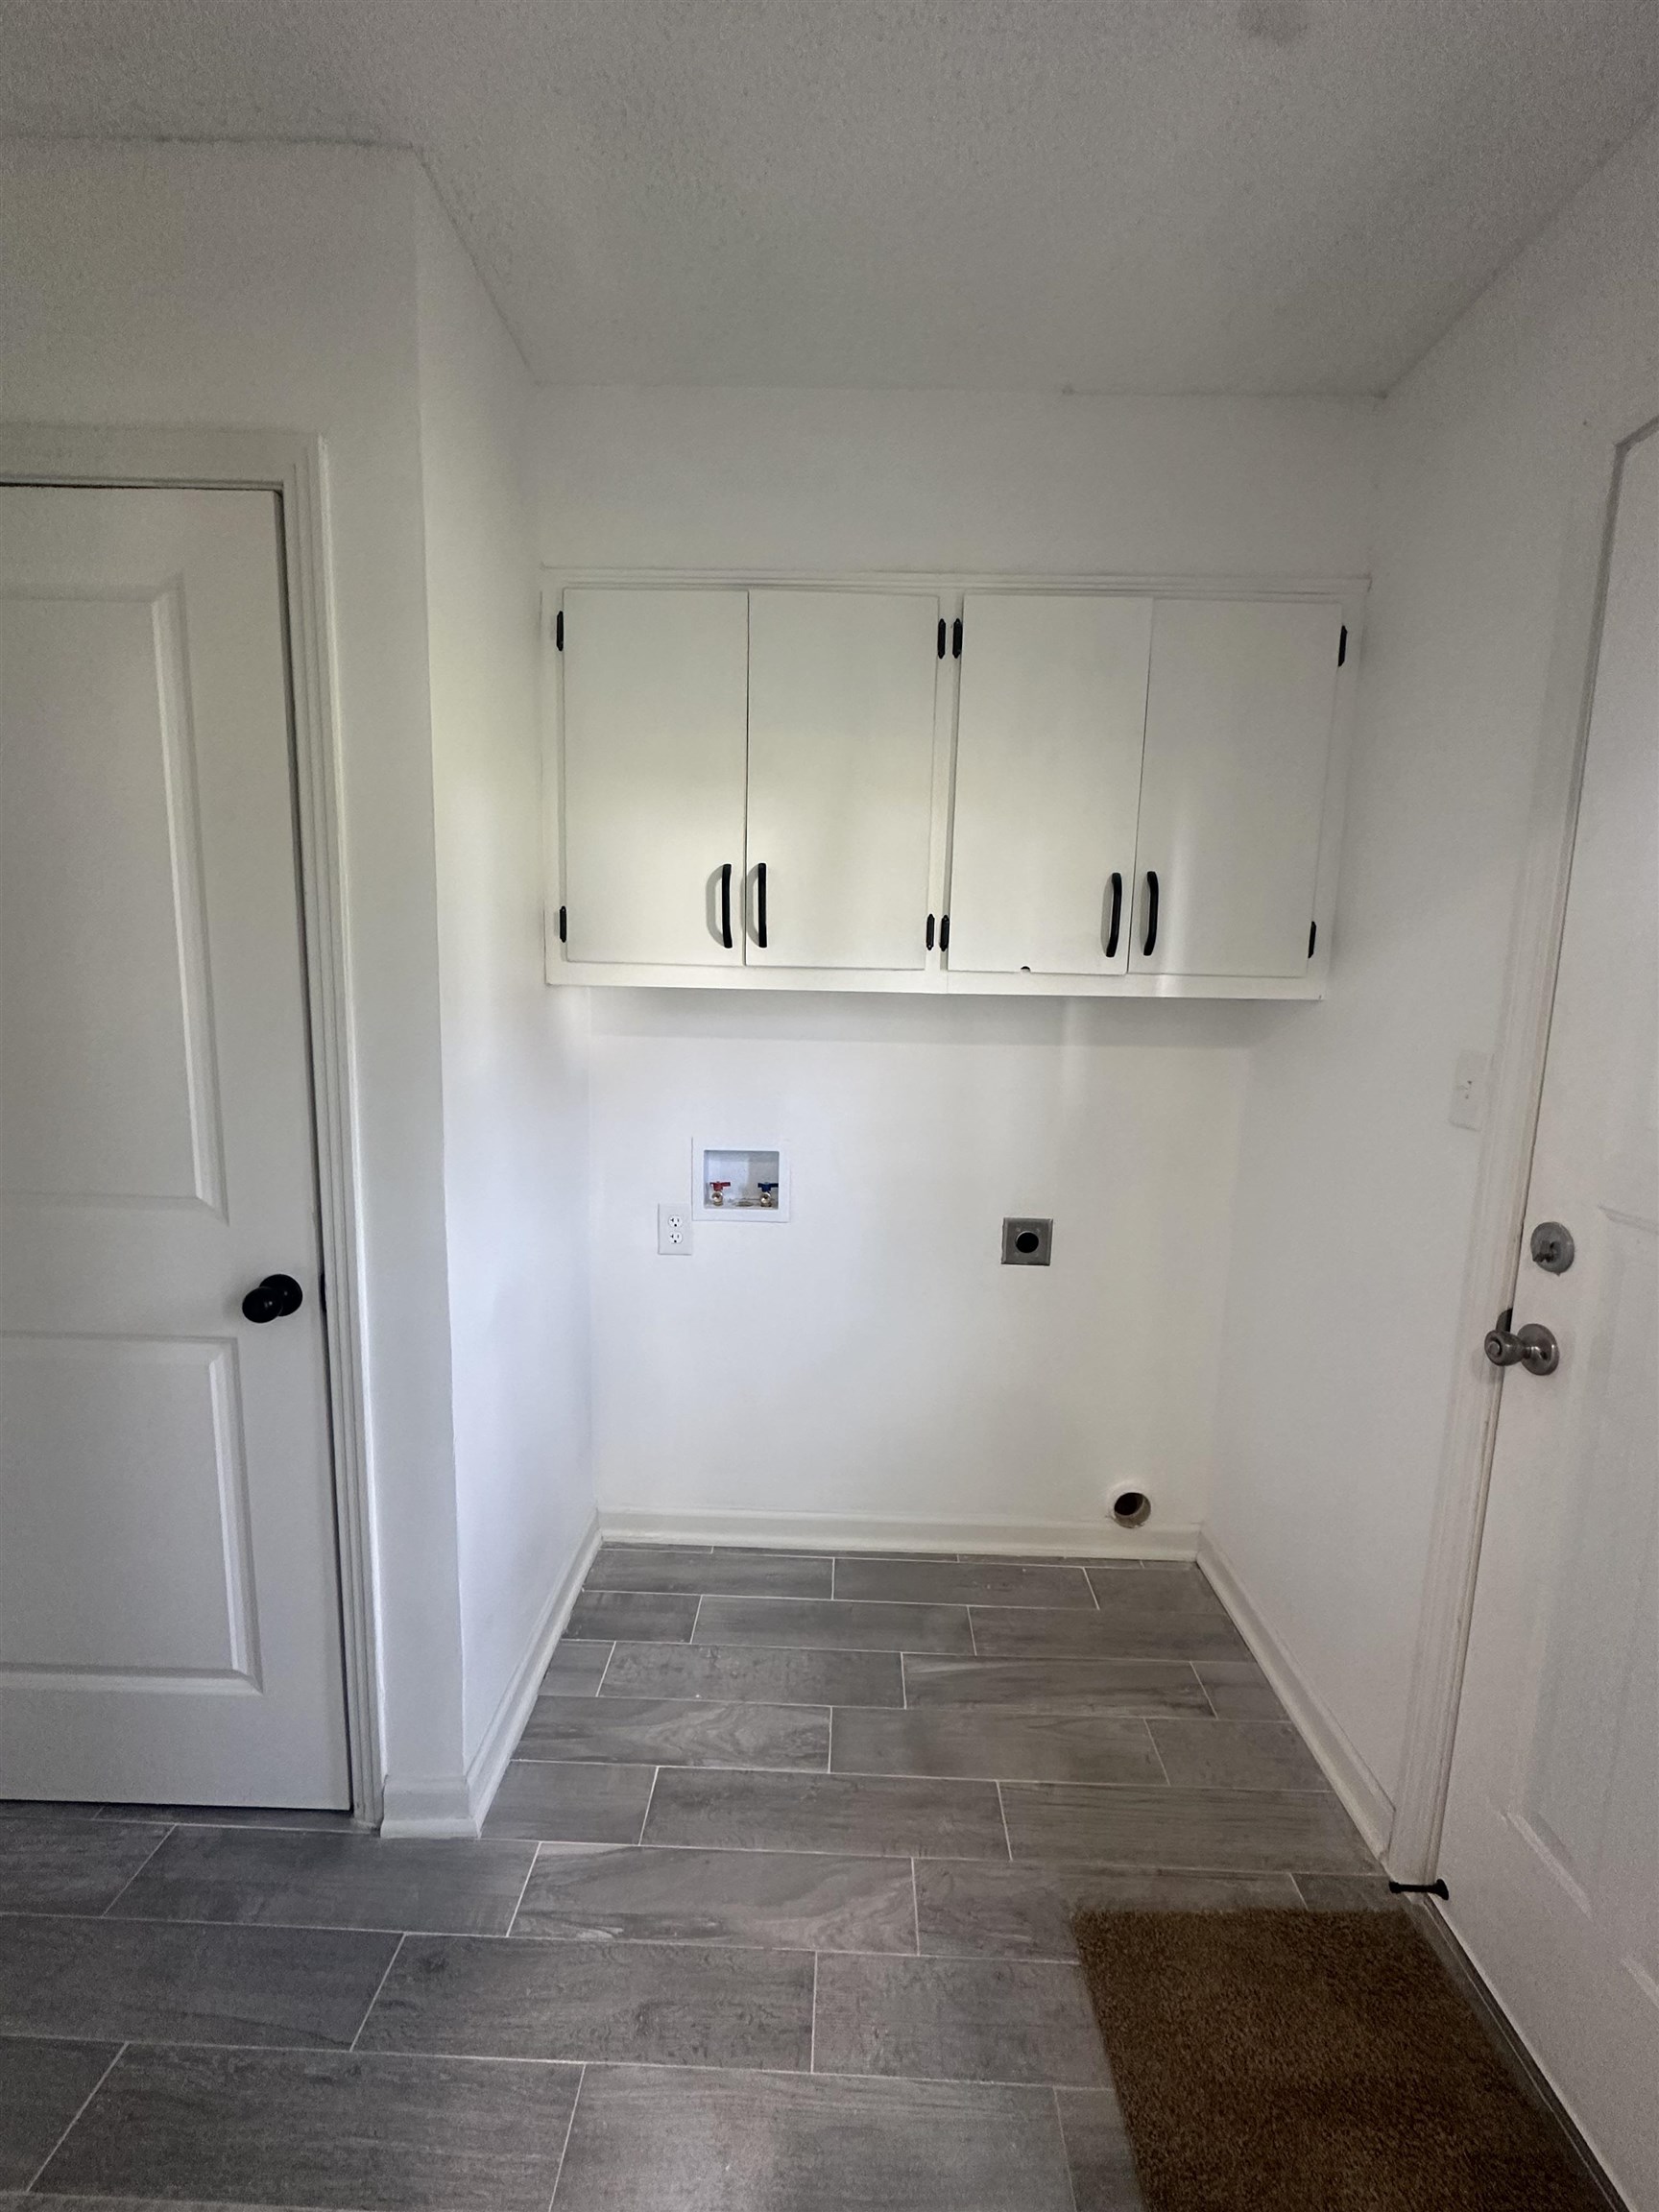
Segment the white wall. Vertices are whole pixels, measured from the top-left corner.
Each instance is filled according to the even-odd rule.
[[[1457,1053],[1493,1047],[1575,477],[1586,436],[1608,441],[1635,426],[1659,370],[1653,274],[1659,266],[1659,139],[1652,125],[1615,158],[1388,398],[1382,411],[1379,522],[1329,995],[1318,1008],[1270,1014],[1253,1059],[1228,1305],[1213,1535],[1246,1594],[1386,1799],[1395,1791],[1441,1437],[1454,1364],[1479,1355],[1455,1337],[1480,1140],[1447,1121]]]
[[[1362,574],[1366,562],[1375,409],[1366,401],[1154,398],[896,392],[572,388],[539,395],[540,540],[544,562],[604,566],[774,569],[952,568],[1033,573]]]
[[[1145,1487],[1158,1507],[1142,1542],[1190,1550],[1207,1490],[1225,1249],[1244,1073],[1245,1015],[1191,1007],[594,992],[594,1467],[602,1508],[649,1528],[722,1529],[713,1513],[781,1521],[805,1541],[857,1521],[863,1542],[1101,1543],[1109,1486]],[[655,1204],[688,1196],[691,1138],[785,1145],[794,1182],[789,1221],[697,1222],[690,1260],[658,1257]],[[1045,1272],[998,1264],[1003,1214],[1053,1215],[1053,1265]]]
[[[638,1527],[818,1531],[858,1520],[878,1541],[1102,1542],[1109,1482],[1149,1485],[1159,1505],[1142,1542],[1190,1547],[1206,1500],[1244,1051],[1261,1020],[1251,1007],[1026,1003],[593,991],[591,999],[594,1472],[602,1511]],[[556,568],[916,569],[1276,576],[1361,574],[1366,564],[1374,413],[1365,403],[1010,398],[984,395],[614,390],[545,392],[538,397],[541,557]],[[689,1195],[692,1137],[781,1140],[791,1148],[796,1216],[787,1225],[699,1224],[691,1260],[656,1256],[656,1204]],[[1047,1274],[998,1265],[999,1217],[1018,1211],[1055,1215],[1055,1264]]]
[[[436,836],[445,1172],[467,1762],[476,1760],[593,1519],[588,1430],[585,994],[548,992],[542,980],[539,608],[527,443],[531,390],[527,369],[424,178],[417,200],[419,374]]]

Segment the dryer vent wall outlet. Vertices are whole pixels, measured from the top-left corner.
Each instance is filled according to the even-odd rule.
[[[1052,1219],[1041,1217],[1004,1217],[1002,1224],[1001,1261],[1003,1264],[1037,1266],[1050,1265],[1052,1235]]]
[[[1145,1493],[1134,1488],[1124,1488],[1114,1494],[1111,1501],[1111,1514],[1115,1523],[1124,1527],[1139,1527],[1147,1521],[1151,1512],[1151,1501]]]

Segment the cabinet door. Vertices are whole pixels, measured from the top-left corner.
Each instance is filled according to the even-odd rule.
[[[752,965],[879,970],[920,969],[926,959],[939,603],[924,594],[761,590],[750,594],[747,961]]]
[[[1335,602],[1159,600],[1155,612],[1138,842],[1132,971],[1198,975],[1291,976],[1306,970],[1337,672],[1341,610]]]
[[[563,716],[564,902],[567,911],[567,960],[740,967],[746,726],[746,593],[735,589],[578,589],[564,596]],[[726,869],[730,870],[731,947],[722,930]]]
[[[1151,600],[1118,597],[970,593],[965,606],[951,853],[950,967],[994,973],[1113,974],[1126,967],[1152,611]],[[1118,928],[1113,942],[1114,876],[1118,878]]]

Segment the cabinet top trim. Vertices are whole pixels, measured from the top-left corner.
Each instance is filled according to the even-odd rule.
[[[731,589],[953,593],[991,591],[1058,595],[1087,593],[1161,598],[1235,598],[1340,601],[1346,608],[1361,605],[1369,589],[1367,575],[1288,575],[996,572],[954,570],[826,570],[742,568],[679,568],[588,566],[546,564],[540,574],[550,594],[568,589]]]

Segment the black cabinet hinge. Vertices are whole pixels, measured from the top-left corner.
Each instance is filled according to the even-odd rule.
[[[1314,954],[1316,940],[1317,926],[1316,920],[1310,922],[1308,944],[1308,957],[1310,961]]]
[[[935,918],[933,914],[929,913],[926,919],[925,938],[926,950],[929,951],[933,950],[935,942]]]
[[[1389,1880],[1388,1885],[1389,1893],[1396,1895],[1407,1895],[1411,1894],[1431,1895],[1445,1902],[1449,1897],[1449,1890],[1443,1879],[1437,1879],[1430,1884],[1404,1884]]]
[[[554,639],[556,650],[563,651],[564,647],[564,626],[565,620],[563,609],[556,612]]]
[[[950,940],[950,917],[947,913],[941,919],[939,928],[939,947],[942,951],[949,950]]]
[[[563,944],[566,942],[567,934],[567,911],[565,905],[561,905],[558,914],[558,933],[559,941]]]
[[[947,621],[942,615],[938,620],[937,635],[937,648],[938,656],[941,660],[945,657],[947,642]]]
[[[1339,668],[1345,664],[1347,655],[1348,637],[1347,625],[1340,626],[1337,663]]]
[[[952,625],[952,653],[955,658],[961,658],[963,640],[963,621],[961,617],[956,617]]]

